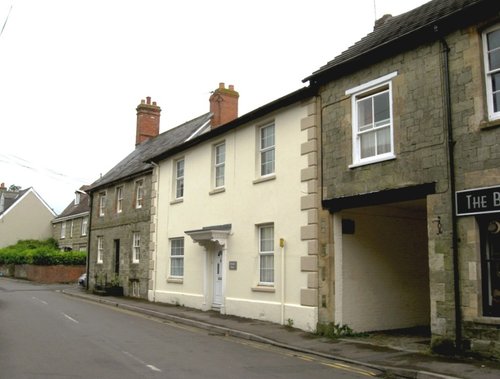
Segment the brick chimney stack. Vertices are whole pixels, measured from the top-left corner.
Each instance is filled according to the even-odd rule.
[[[210,106],[210,111],[213,115],[211,121],[211,128],[214,129],[237,118],[238,116],[238,103],[239,93],[235,91],[233,85],[229,85],[229,88],[226,89],[224,83],[219,83],[219,88],[215,90],[209,98]]]
[[[155,137],[159,135],[160,116],[161,108],[154,102],[151,103],[151,97],[146,97],[146,101],[141,99],[141,103],[136,107],[137,113],[136,140],[136,147],[143,142],[150,139]]]

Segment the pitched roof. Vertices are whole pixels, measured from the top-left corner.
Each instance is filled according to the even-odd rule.
[[[27,196],[28,193],[33,193],[38,200],[55,216],[56,215],[52,208],[48,205],[34,189],[32,186],[28,188],[17,192],[5,191],[0,192],[0,198],[3,198],[4,205],[3,209],[0,213],[0,219],[2,218],[19,203],[20,203],[23,198]]]
[[[81,187],[76,192],[80,194],[79,203],[75,205],[76,199],[76,195],[75,197],[68,206],[64,209],[62,213],[57,216],[53,221],[54,222],[62,221],[60,219],[71,218],[71,216],[81,215],[90,212],[89,195],[84,191],[90,187],[85,185]]]
[[[1,215],[5,212],[23,196],[29,189],[30,188],[18,191],[2,191],[0,194],[1,199],[0,199],[3,203],[3,205],[0,209],[0,215]]]
[[[153,167],[151,163],[145,162],[147,158],[158,155],[184,142],[194,135],[197,135],[203,127],[210,122],[211,113],[207,113],[192,120],[182,124],[140,144],[126,157],[103,176],[92,184],[89,189],[89,193],[105,186],[143,173],[152,170]]]
[[[349,70],[356,69],[355,63],[359,61],[362,65],[366,66],[366,58],[370,57],[370,64],[374,63],[374,59],[382,59],[405,49],[409,49],[418,44],[429,40],[436,39],[450,31],[455,30],[462,25],[471,24],[487,16],[493,16],[494,12],[499,10],[500,1],[496,0],[433,0],[403,14],[388,19],[370,33],[306,78],[302,81],[317,81],[324,77],[331,80],[335,73],[341,74]]]

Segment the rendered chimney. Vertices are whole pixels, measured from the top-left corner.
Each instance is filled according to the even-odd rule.
[[[229,88],[225,88],[225,83],[219,83],[219,88],[215,90],[209,98],[210,106],[210,111],[213,115],[211,121],[211,128],[214,129],[235,119],[238,117],[238,103],[239,93],[235,91],[233,85],[229,85]]]
[[[158,136],[159,133],[160,117],[161,108],[154,102],[151,103],[151,97],[146,97],[146,101],[141,99],[141,103],[136,107],[137,113],[136,140],[136,146],[149,139]]]

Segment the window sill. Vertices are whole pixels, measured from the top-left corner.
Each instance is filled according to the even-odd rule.
[[[258,184],[260,183],[269,181],[277,179],[276,178],[276,174],[269,174],[271,175],[264,176],[257,179],[253,181],[253,184]]]
[[[253,287],[251,288],[252,292],[260,292],[271,293],[275,293],[275,289],[274,286],[268,286],[258,285],[257,287]]]
[[[170,205],[172,205],[176,204],[181,203],[183,202],[183,198],[179,198],[181,199],[176,199],[170,202]]]
[[[214,195],[225,192],[225,188],[223,187],[219,188],[216,188],[209,192],[209,196]]]
[[[491,128],[499,127],[500,125],[500,119],[496,119],[492,120],[487,120],[480,122],[479,127],[482,130],[493,129]]]
[[[390,160],[396,159],[396,156],[394,154],[390,154],[382,157],[376,157],[367,160],[354,163],[348,166],[349,169],[354,168],[382,162]]]
[[[141,262],[138,261],[133,261],[130,263],[137,265]]]
[[[168,278],[167,279],[167,283],[170,283],[183,284],[183,278],[178,278],[170,277]]]

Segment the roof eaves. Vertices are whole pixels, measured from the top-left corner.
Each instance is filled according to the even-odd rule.
[[[327,64],[302,80],[304,83],[308,81],[313,82],[310,84],[316,84],[320,78],[325,77],[330,80],[335,76],[334,71],[342,72],[348,65],[352,69],[352,65],[361,61],[362,59],[374,56],[381,57],[387,57],[387,51],[393,55],[403,49],[407,49],[412,47],[417,43],[424,43],[431,39],[438,39],[446,32],[453,28],[454,24],[450,23],[446,24],[441,23],[445,20],[449,20],[453,21],[466,11],[468,16],[470,15],[469,8],[484,5],[488,0],[483,1],[485,2],[480,1],[469,4],[452,12],[432,20],[406,33],[399,35],[369,49],[363,51],[345,60],[341,60],[337,65],[333,62],[345,53],[354,48],[356,44],[352,46],[332,61],[333,64]],[[473,17],[465,17],[468,20],[463,20],[462,23],[469,23],[473,21]],[[407,41],[412,41],[412,44],[406,44]],[[369,59],[372,65],[373,60]]]
[[[185,150],[200,143],[220,135],[281,108],[288,106],[298,101],[303,100],[314,95],[317,88],[307,86],[286,95],[260,107],[210,131],[201,134],[192,139],[187,141],[157,155],[148,158],[146,162],[154,162],[156,163],[168,157]]]

